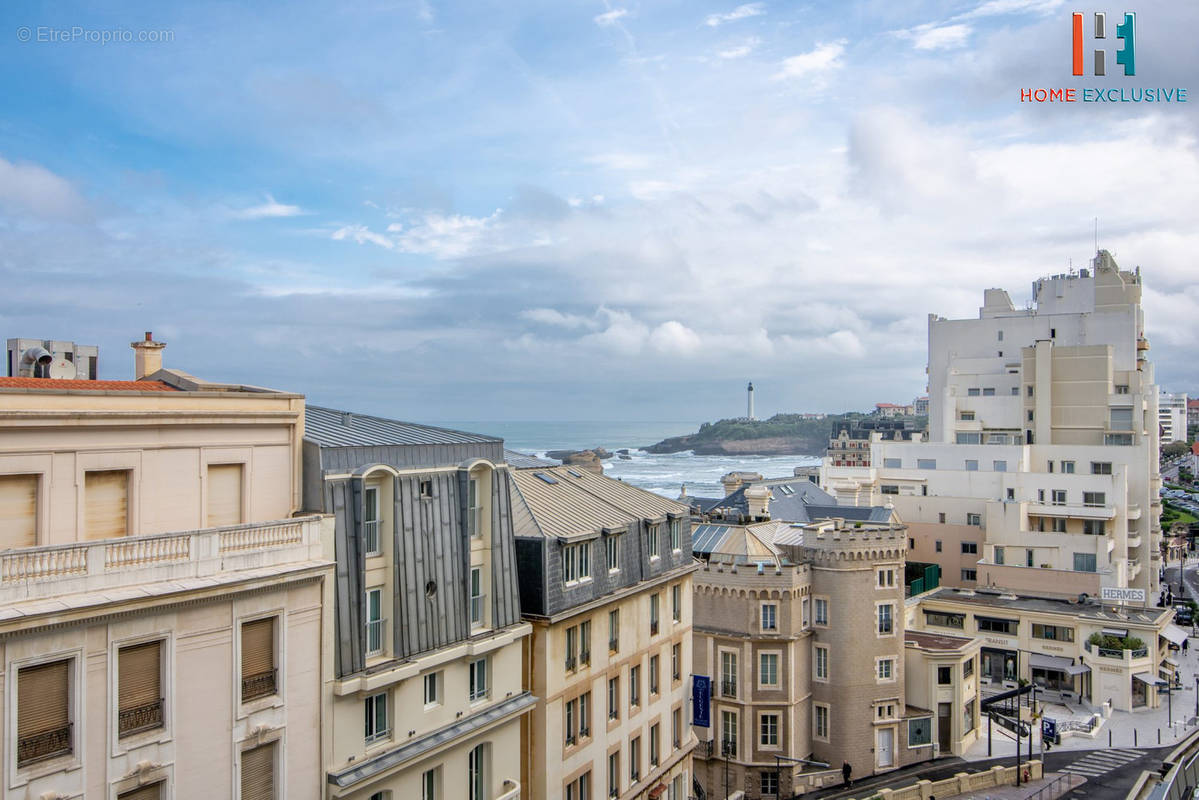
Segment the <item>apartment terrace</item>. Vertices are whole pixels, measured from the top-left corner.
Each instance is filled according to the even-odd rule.
[[[320,572],[333,564],[322,555],[321,530],[322,516],[313,516],[214,528],[56,545],[21,548],[0,552],[0,625],[77,610],[208,589],[219,592],[229,585],[258,580],[275,582],[286,573]]]

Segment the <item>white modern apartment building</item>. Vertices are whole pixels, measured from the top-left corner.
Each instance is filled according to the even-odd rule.
[[[1018,310],[1003,289],[987,289],[977,319],[951,320],[929,315],[929,430],[925,441],[872,441],[870,468],[823,466],[822,485],[842,502],[892,505],[910,530],[909,560],[941,564],[943,583],[964,587],[993,586],[1048,596],[1097,595],[1101,587],[1144,588],[1148,600],[1157,599],[1159,560],[1158,392],[1144,332],[1140,273],[1120,270],[1106,250],[1098,252],[1091,269],[1036,280],[1032,307]]]
[[[1162,391],[1159,395],[1158,406],[1158,421],[1160,430],[1161,444],[1187,441],[1187,421],[1188,398],[1185,393],[1171,393]]]

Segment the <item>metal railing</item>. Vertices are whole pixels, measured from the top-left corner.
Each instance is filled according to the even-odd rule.
[[[470,615],[472,627],[482,626],[484,622],[484,616],[483,612],[485,595],[480,594],[470,598]]]
[[[152,703],[118,711],[118,736],[122,737],[161,727],[164,720],[163,712],[165,704],[161,698]]]
[[[734,698],[737,696],[736,685],[736,680],[724,679],[721,682],[721,696]]]
[[[584,649],[580,651],[579,657],[579,661],[581,665],[585,666],[589,666],[591,662],[590,649]]]
[[[650,625],[651,631],[651,635],[657,635],[659,631],[659,623],[657,620],[653,620]]]
[[[367,555],[376,555],[380,553],[379,538],[379,520],[369,520],[364,522],[364,550]]]
[[[1071,785],[1071,774],[1065,773],[1060,775],[1049,783],[1039,789],[1024,796],[1024,800],[1053,800],[1068,791]]]
[[[572,671],[576,669],[577,662],[575,657],[571,655],[567,655],[565,659],[565,666],[567,671]]]
[[[253,675],[243,677],[241,683],[241,697],[243,702],[275,694],[277,690],[277,668]]]
[[[72,753],[72,726],[70,722],[66,726],[41,732],[18,738],[17,747],[17,766],[22,767],[28,764],[66,754]]]
[[[377,655],[382,653],[384,648],[384,626],[385,620],[382,619],[365,622],[366,638],[366,655]]]

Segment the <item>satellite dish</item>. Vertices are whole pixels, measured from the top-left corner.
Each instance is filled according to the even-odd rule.
[[[59,357],[54,359],[48,367],[48,374],[51,379],[74,379],[76,376],[76,368],[73,362],[68,361],[64,358]]]

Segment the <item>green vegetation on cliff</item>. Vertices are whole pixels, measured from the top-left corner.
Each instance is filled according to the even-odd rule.
[[[670,453],[690,450],[702,455],[824,455],[831,433],[837,423],[861,420],[869,416],[856,412],[841,414],[830,414],[818,420],[798,414],[778,414],[766,420],[726,419],[711,423],[703,423],[696,433],[666,439],[645,449],[652,453]],[[925,418],[915,418],[915,428],[920,429],[924,427]]]

